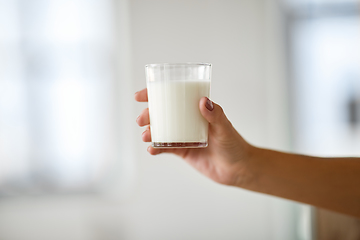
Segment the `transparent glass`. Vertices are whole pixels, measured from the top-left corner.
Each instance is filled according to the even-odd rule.
[[[150,127],[152,139],[152,146],[155,148],[200,148],[207,147],[208,143],[208,122],[202,117],[199,107],[199,102],[202,97],[210,97],[211,69],[211,64],[207,63],[178,63],[172,64],[167,63],[163,64],[150,64],[145,66],[148,96],[148,100],[150,119]]]

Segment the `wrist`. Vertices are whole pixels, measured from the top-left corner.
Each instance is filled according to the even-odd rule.
[[[257,177],[258,173],[259,167],[258,161],[261,154],[262,149],[256,147],[252,145],[247,143],[246,150],[245,148],[245,153],[239,161],[240,166],[237,172],[236,182],[235,182],[234,186],[242,188],[251,190],[256,182]]]

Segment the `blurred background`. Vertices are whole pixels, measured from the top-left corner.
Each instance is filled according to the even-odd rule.
[[[251,143],[258,146],[320,156],[360,156],[360,2],[356,0],[170,0],[0,0],[0,240],[65,239],[69,240],[156,239],[267,239],[281,240],[360,239],[360,221],[353,218],[270,196],[219,185],[199,174],[180,159],[170,155],[150,156],[146,150],[148,144],[141,142],[141,129],[137,127],[134,119],[147,104],[134,103],[133,93],[145,87],[144,65],[150,63],[173,62],[209,62],[213,64],[212,99],[221,105],[237,130]]]

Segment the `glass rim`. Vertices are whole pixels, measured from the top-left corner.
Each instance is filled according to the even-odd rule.
[[[195,62],[185,62],[181,63],[163,63],[147,64],[146,63],[145,68],[151,67],[168,66],[206,66],[211,67],[212,65],[211,63]]]

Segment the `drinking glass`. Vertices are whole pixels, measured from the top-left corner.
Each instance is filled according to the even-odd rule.
[[[210,93],[211,73],[212,65],[208,63],[166,63],[162,64],[149,64],[145,66],[148,97],[148,102],[150,118],[150,126],[153,148],[200,148],[207,147],[208,143],[208,123],[203,117],[200,112],[199,105],[199,100],[203,97],[210,97]]]

